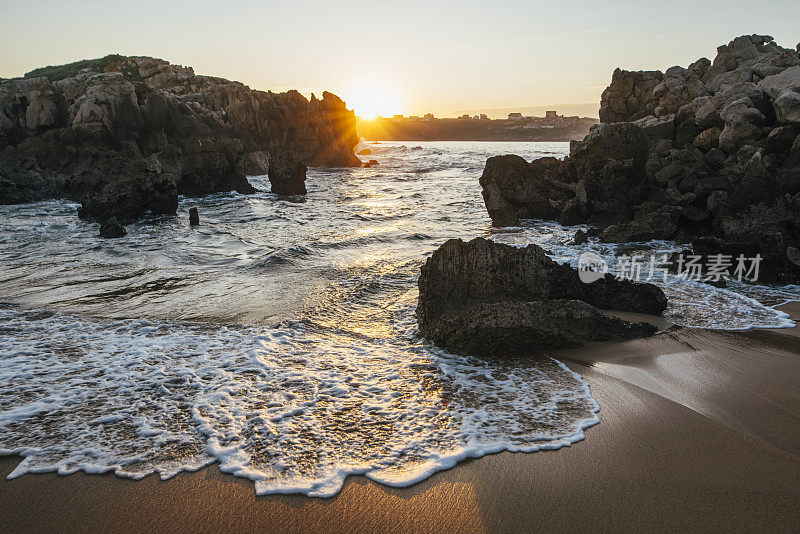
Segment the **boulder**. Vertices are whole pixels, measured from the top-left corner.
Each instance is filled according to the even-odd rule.
[[[775,128],[771,131],[766,140],[765,146],[768,151],[774,153],[784,153],[788,152],[799,133],[800,135],[800,126],[787,126],[789,125]]]
[[[775,96],[773,100],[773,104],[775,111],[776,117],[779,123],[789,125],[800,125],[800,93],[792,91],[782,91]]]
[[[610,123],[636,120],[654,114],[658,101],[653,90],[662,82],[663,74],[659,71],[645,71],[635,72],[616,69],[613,74],[611,84],[602,94],[599,115],[601,122]]]
[[[510,226],[519,225],[520,219],[539,218],[557,218],[561,211],[550,202],[564,201],[570,196],[574,196],[570,187],[558,188],[548,174],[558,160],[554,158],[545,158],[529,163],[519,156],[507,155],[489,158],[480,180],[483,198],[489,215],[494,226]]]
[[[199,216],[198,209],[195,207],[189,209],[189,218],[190,226],[198,226],[200,222],[199,220]]]
[[[112,217],[102,221],[100,226],[99,235],[104,238],[117,238],[124,237],[127,233],[126,229],[118,222],[116,218]]]
[[[656,329],[647,323],[630,323],[604,313],[600,309],[659,314],[666,308],[666,298],[661,290],[649,284],[638,284],[606,277],[589,284],[581,282],[578,272],[567,265],[560,265],[550,259],[540,247],[532,245],[522,248],[496,243],[482,238],[477,238],[467,243],[455,239],[447,241],[425,262],[419,280],[419,298],[417,317],[422,335],[448,350],[471,354],[510,354],[579,344],[588,341],[622,340],[655,333]]]
[[[764,92],[769,94],[775,91],[779,92],[786,90],[796,92],[800,92],[800,65],[788,68],[778,73],[766,77],[758,83],[759,88]]]
[[[632,122],[640,127],[645,134],[649,137],[652,143],[662,139],[667,139],[671,140],[675,138],[675,114],[670,114],[659,117],[650,116]]]
[[[695,69],[687,69],[677,66],[669,68],[665,73],[662,82],[653,89],[654,98],[658,99],[658,104],[654,110],[654,115],[658,117],[677,113],[681,107],[692,102],[697,98],[711,94],[700,79],[699,73],[702,69],[695,65]]]
[[[719,146],[719,137],[722,130],[718,127],[712,127],[714,128],[709,128],[703,131],[694,139],[693,144],[696,147],[706,152]]]
[[[720,112],[720,117],[725,125],[719,137],[719,147],[728,154],[733,154],[746,144],[754,144],[765,136],[761,128],[766,122],[766,116],[757,109],[748,97],[742,97],[726,105]]]
[[[272,157],[270,161],[269,174],[269,179],[272,187],[270,192],[280,195],[303,195],[307,193],[305,185],[307,166],[288,153],[281,153]]]

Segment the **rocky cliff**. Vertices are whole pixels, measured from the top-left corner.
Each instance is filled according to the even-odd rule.
[[[778,46],[770,36],[742,36],[719,48],[713,62],[703,57],[686,68],[677,66],[661,71],[630,72],[617,69],[601,98],[600,123],[582,141],[573,143],[564,162],[549,158],[528,163],[509,155],[488,160],[481,182],[487,208],[495,225],[515,224],[520,218],[552,218],[566,224],[589,223],[597,226],[601,239],[608,241],[636,241],[652,239],[673,239],[690,242],[704,254],[761,254],[766,277],[800,276],[800,52]]]
[[[146,212],[175,213],[178,194],[195,195],[234,190],[244,193],[253,191],[244,174],[246,165],[251,172],[265,172],[269,154],[287,152],[308,165],[358,166],[362,164],[352,152],[357,140],[354,115],[337,96],[327,92],[309,101],[295,90],[279,94],[251,89],[240,83],[214,77],[195,75],[192,69],[149,57],[108,56],[102,59],[34,70],[21,78],[0,80],[0,203],[26,202],[49,197],[66,197],[83,202],[79,215],[97,220],[111,215],[127,221]]]

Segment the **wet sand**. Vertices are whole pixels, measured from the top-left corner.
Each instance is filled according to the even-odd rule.
[[[109,475],[26,475],[17,479],[0,481],[0,532],[62,531],[193,532],[227,531],[304,532],[565,532],[577,530],[636,532],[699,531],[800,532],[800,343],[798,329],[719,332],[673,327],[652,338],[619,344],[599,344],[552,353],[587,379],[601,408],[600,424],[587,430],[587,439],[566,449],[528,454],[501,453],[466,462],[407,489],[386,488],[361,477],[351,477],[340,494],[330,499],[311,499],[300,496],[255,496],[251,482],[221,474],[215,466],[162,481],[152,476],[136,483]],[[0,460],[0,475],[6,477],[19,458],[4,458]],[[800,303],[782,308],[800,319]]]

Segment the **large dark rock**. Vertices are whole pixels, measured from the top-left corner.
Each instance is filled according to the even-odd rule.
[[[548,179],[534,171],[529,163],[519,156],[507,155],[489,158],[480,180],[483,191],[483,197],[489,215],[494,226],[511,226],[519,224],[519,219],[534,218],[556,218],[559,212],[551,204],[550,200],[559,197],[557,190],[552,190]]]
[[[305,185],[307,168],[305,164],[297,160],[290,153],[283,153],[273,156],[270,161],[269,172],[269,179],[272,187],[270,192],[280,195],[303,195],[307,193]]]
[[[663,74],[658,71],[632,72],[616,70],[601,100],[601,124],[593,128],[583,141],[571,143],[570,155],[561,162],[549,158],[546,164],[531,162],[527,167],[512,155],[488,159],[481,183],[488,213],[496,226],[511,225],[526,217],[553,219],[565,224],[591,224],[601,229],[601,241],[641,241],[653,239],[675,239],[686,243],[706,236],[720,240],[720,250],[739,250],[745,242],[750,252],[762,254],[765,278],[797,277],[790,249],[797,250],[800,239],[800,137],[800,53],[779,46],[768,36],[741,36],[720,48],[713,62],[703,58],[686,68],[672,67]]]
[[[480,238],[466,243],[460,240],[449,240],[433,253],[423,266],[419,280],[419,298],[417,317],[422,335],[446,349],[458,352],[477,354],[517,352],[572,345],[587,341],[620,340],[655,333],[655,328],[645,323],[630,323],[604,313],[600,309],[659,314],[666,308],[666,298],[661,290],[651,284],[639,284],[607,277],[590,284],[582,283],[577,271],[566,265],[560,265],[550,259],[540,247],[531,245],[521,249]]]

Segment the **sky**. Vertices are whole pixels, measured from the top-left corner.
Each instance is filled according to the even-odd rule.
[[[299,0],[270,1],[242,0],[69,0],[0,0],[0,77],[20,76],[33,68],[114,54],[154,56],[194,68],[196,72],[240,81],[256,89],[280,91],[296,89],[307,95],[328,90],[340,95],[359,112],[451,115],[486,110],[496,117],[518,107],[584,105],[583,110],[596,108],[615,68],[663,70],[676,64],[685,66],[703,55],[713,60],[716,48],[740,34],[771,34],[781,46],[794,48],[800,40],[800,1],[704,0],[639,1],[437,0],[314,2]]]

